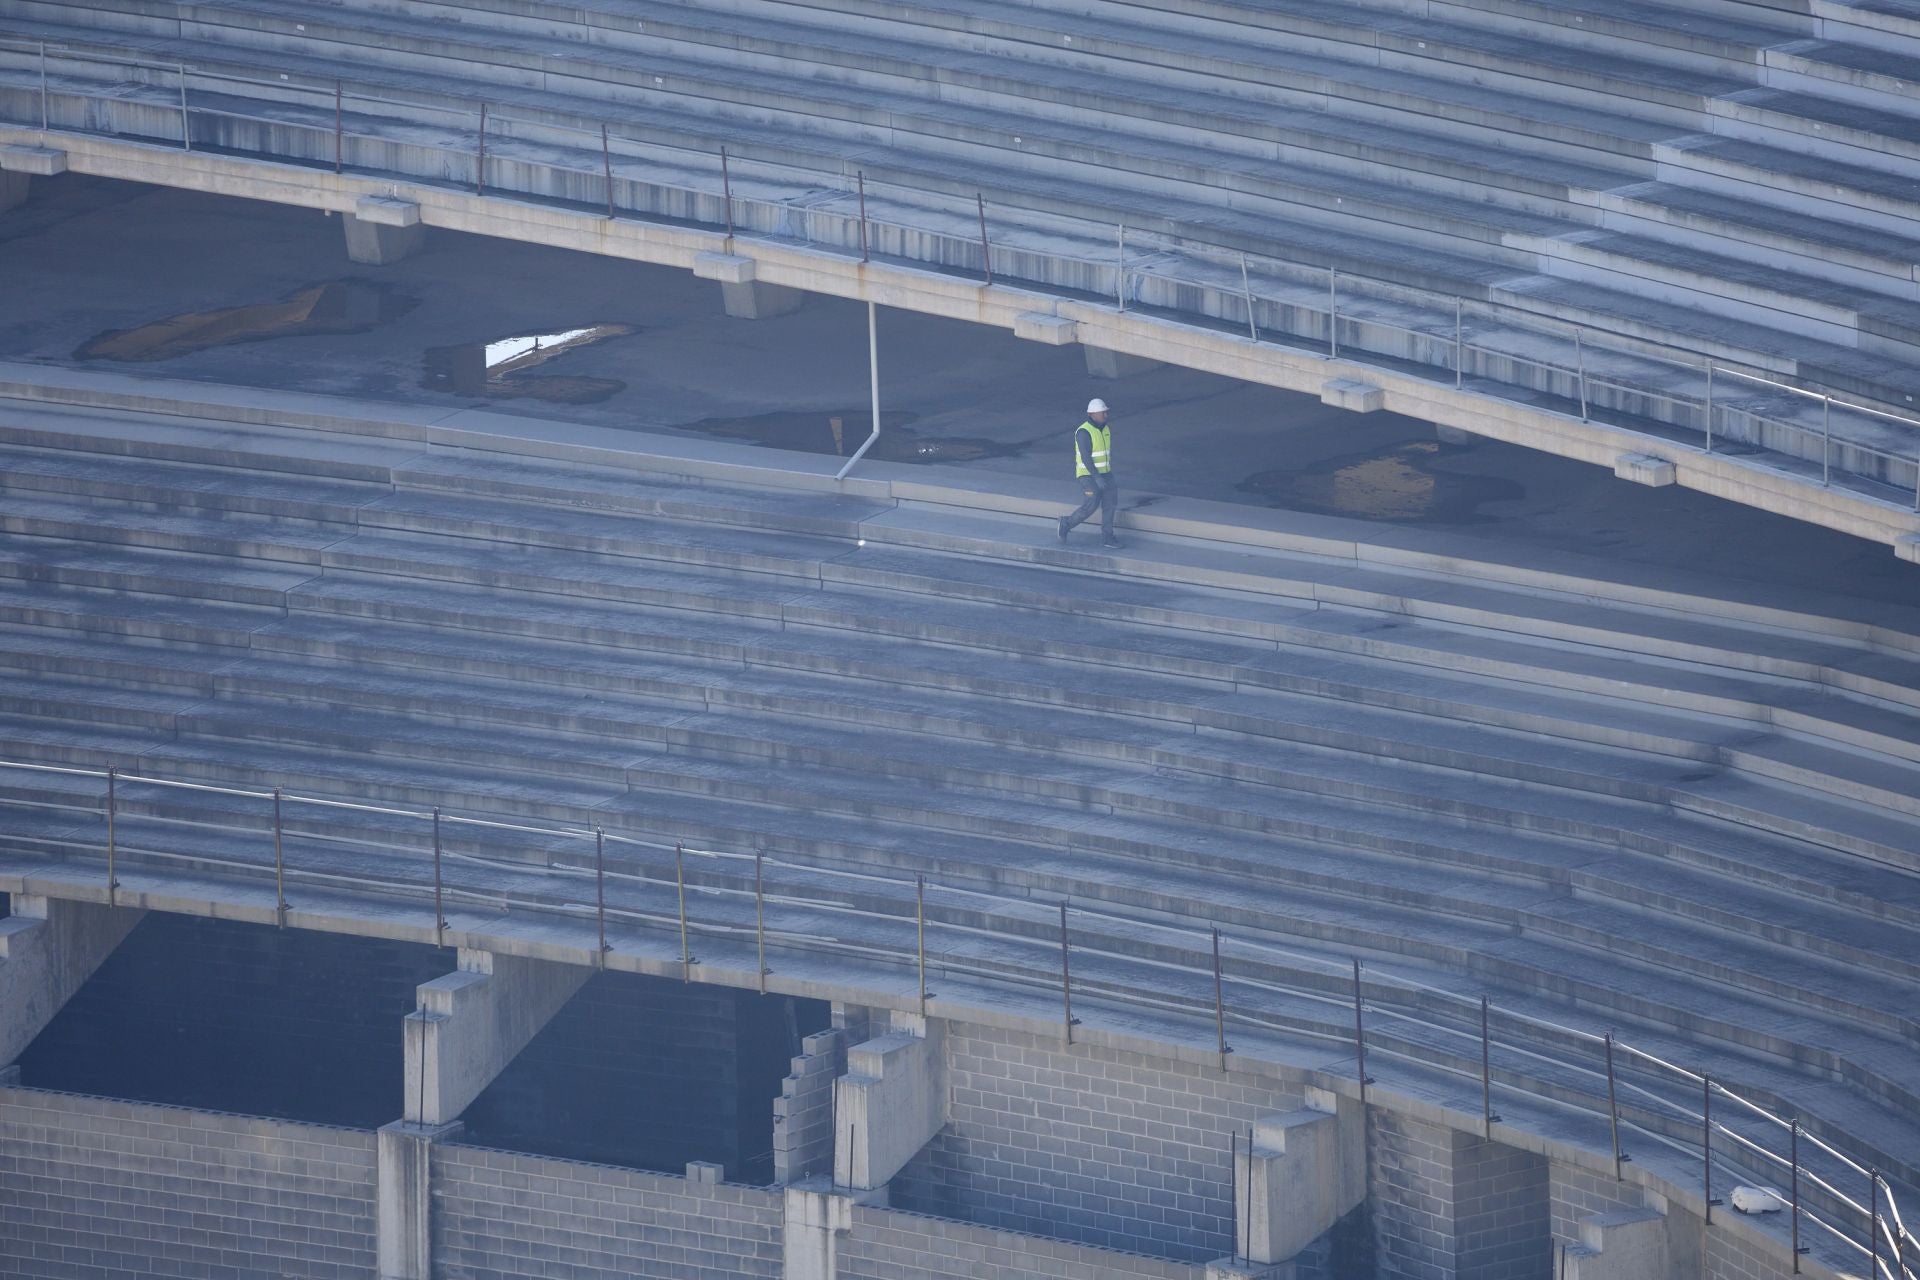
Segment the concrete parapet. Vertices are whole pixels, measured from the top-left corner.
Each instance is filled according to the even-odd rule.
[[[361,196],[357,201],[353,216],[360,222],[373,225],[403,228],[418,226],[421,222],[419,202],[392,196]]]
[[[1084,353],[1088,377],[1107,380],[1122,379],[1146,373],[1161,367],[1165,362],[1097,347],[1084,346]]]
[[[388,1124],[377,1131],[376,1248],[379,1280],[430,1280],[433,1275],[431,1237],[431,1146],[460,1132],[459,1123],[427,1126],[402,1121]]]
[[[10,916],[0,920],[0,1065],[12,1064],[146,913],[19,893],[12,898]]]
[[[1295,1266],[1289,1262],[1268,1264],[1229,1258],[1207,1262],[1203,1275],[1203,1280],[1294,1280]]]
[[[834,1280],[838,1273],[838,1246],[841,1237],[851,1229],[855,1204],[885,1206],[885,1191],[847,1193],[819,1183],[784,1188],[782,1234],[784,1280]]]
[[[1078,322],[1063,317],[1037,312],[1026,312],[1015,316],[1013,330],[1016,337],[1049,345],[1070,345],[1078,341]]]
[[[837,1120],[834,1172],[836,1184],[860,1190],[880,1189],[923,1148],[947,1122],[947,1096],[944,1023],[929,1019],[922,1029],[911,1029],[896,1017],[895,1030],[847,1050],[847,1072],[834,1083]]]
[[[591,968],[463,949],[459,953],[459,970],[418,986],[418,1010],[405,1019],[406,1121],[439,1126],[455,1120],[594,972]]]
[[[846,1070],[846,1036],[839,1028],[812,1034],[803,1041],[801,1054],[791,1060],[790,1074],[783,1080],[781,1096],[774,1099],[774,1179],[781,1186],[832,1172],[834,1150],[833,1097],[835,1082]]]
[[[704,251],[693,256],[692,267],[695,277],[716,280],[721,284],[725,314],[733,318],[760,319],[786,314],[798,309],[805,300],[804,290],[766,283],[758,279],[758,263],[748,256]]]
[[[1675,484],[1677,478],[1675,464],[1669,460],[1643,453],[1630,453],[1617,456],[1614,465],[1614,473],[1617,477],[1652,487],[1663,487]]]
[[[1375,384],[1345,378],[1329,380],[1322,385],[1320,396],[1323,403],[1357,413],[1369,413],[1381,410],[1385,404],[1385,391]]]

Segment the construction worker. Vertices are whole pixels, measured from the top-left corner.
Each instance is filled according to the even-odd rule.
[[[1113,472],[1108,407],[1102,399],[1094,398],[1087,405],[1087,419],[1074,431],[1076,476],[1082,487],[1084,501],[1074,512],[1058,519],[1058,537],[1064,542],[1072,529],[1090,517],[1096,508],[1100,510],[1103,546],[1117,550],[1121,545],[1114,533],[1114,518],[1118,497],[1117,481]]]

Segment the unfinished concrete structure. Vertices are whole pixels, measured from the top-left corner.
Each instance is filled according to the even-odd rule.
[[[356,262],[387,263],[440,226],[712,271],[738,315],[775,315],[817,291],[965,318],[1084,348],[1101,377],[1164,360],[1382,408],[1615,468],[1624,456],[1657,455],[1622,476],[1697,488],[1869,537],[1913,555],[1920,468],[1911,421],[1916,324],[1913,88],[1920,27],[1896,6],[1685,0],[1618,6],[1486,3],[1099,3],[1075,8],[981,0],[946,8],[832,0],[550,3],[4,0],[0,14],[0,204],[62,167],[337,212]]]
[[[1560,556],[1535,564],[1421,536],[1354,540],[1354,525],[1179,499],[1127,514],[1137,546],[1117,558],[1057,547],[1046,498],[886,465],[844,484],[818,459],[580,429],[558,444],[493,413],[434,414],[102,375],[12,370],[1,428],[6,493],[0,743],[1,768],[0,888],[14,895],[0,989],[29,1030],[142,909],[446,947],[391,1039],[405,1100],[379,1133],[71,1099],[23,1082],[0,1105],[0,1174],[21,1209],[0,1236],[28,1275],[82,1252],[201,1258],[195,1238],[142,1244],[147,1180],[180,1178],[256,1271],[314,1255],[297,1222],[247,1208],[263,1189],[209,1132],[241,1130],[285,1178],[275,1203],[325,1203],[340,1275],[519,1275],[549,1256],[607,1275],[1246,1275],[1591,1276],[1790,1275],[1791,1223],[1710,1207],[1737,1183],[1781,1186],[1787,1133],[1747,1103],[1798,1123],[1803,1272],[1861,1275],[1869,1246],[1868,1166],[1883,1232],[1914,1182],[1913,917],[1915,620],[1906,609],[1742,592]],[[487,1149],[461,1133],[461,1108],[596,969],[829,1000],[836,1026],[805,1041],[776,1100],[772,1187]],[[1700,1161],[1704,1076],[1715,1154]]]

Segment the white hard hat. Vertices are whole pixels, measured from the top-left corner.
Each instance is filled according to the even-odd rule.
[[[1094,413],[1109,412],[1108,407],[1104,400],[1099,398],[1095,398],[1089,401],[1086,411],[1090,414]]]

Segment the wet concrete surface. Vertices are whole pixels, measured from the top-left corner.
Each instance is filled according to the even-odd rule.
[[[417,301],[382,284],[349,278],[301,288],[282,300],[174,315],[135,328],[107,331],[82,344],[73,355],[80,361],[160,362],[239,344],[305,336],[364,333],[406,314]]]
[[[430,348],[424,353],[422,387],[466,398],[507,400],[526,398],[566,404],[598,404],[626,390],[626,382],[612,378],[579,376],[566,373],[536,374],[531,371],[587,347],[638,333],[638,326],[619,323],[595,323],[557,331],[510,335],[485,341]]]
[[[739,439],[812,453],[851,452],[868,433],[865,307],[817,296],[791,315],[755,322],[724,316],[717,285],[681,271],[433,230],[420,253],[388,268],[347,264],[339,220],[314,212],[68,175],[35,183],[29,201],[0,220],[0,358],[74,364],[76,350],[106,330],[133,330],[173,317],[288,299],[318,282],[367,279],[418,305],[366,327],[197,346],[141,366],[172,377],[458,408],[510,397],[514,413],[642,431]],[[1379,521],[1384,528],[1441,530],[1902,602],[1920,596],[1920,568],[1900,563],[1887,548],[1680,489],[1636,487],[1599,468],[1492,442],[1439,446],[1431,425],[1394,414],[1355,415],[1306,397],[1167,366],[1116,382],[1088,378],[1080,349],[1025,343],[1002,331],[881,308],[879,342],[884,458],[1058,479],[1063,512],[1077,503],[1069,437],[1091,395],[1114,404],[1115,456],[1128,506],[1163,494],[1272,505]],[[571,347],[533,367],[434,376],[428,353],[615,323],[637,331]],[[831,418],[843,419],[840,445],[831,438]]]

